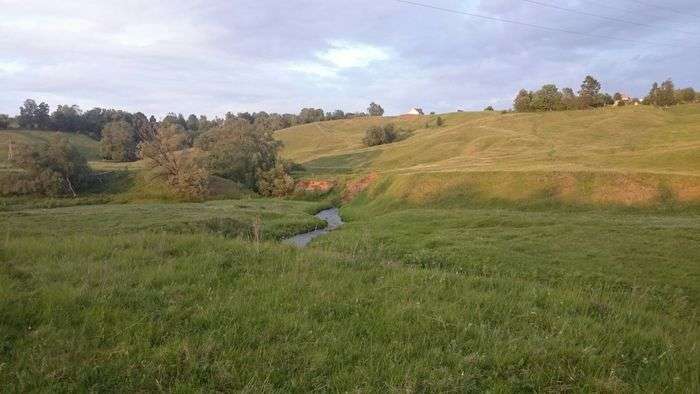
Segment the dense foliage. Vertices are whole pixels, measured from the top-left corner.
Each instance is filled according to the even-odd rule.
[[[136,130],[130,123],[123,121],[115,121],[107,124],[102,131],[102,139],[100,145],[101,154],[104,159],[125,162],[137,160],[138,156],[137,148],[138,140]]]
[[[55,136],[49,143],[33,144],[19,144],[13,158],[13,164],[21,170],[21,172],[7,172],[3,174],[2,184],[2,194],[40,194],[52,196],[69,195],[75,196],[87,182],[90,174],[90,170],[85,159],[75,147],[70,144],[66,138]]]
[[[383,144],[387,144],[393,142],[397,139],[398,135],[394,124],[390,123],[382,126],[370,126],[366,131],[363,143],[368,146],[374,146]]]
[[[514,100],[513,108],[518,112],[534,112],[567,110],[595,108],[610,105],[622,106],[631,102],[640,103],[637,99],[624,98],[619,91],[612,96],[606,93],[601,92],[601,85],[596,79],[589,75],[583,81],[577,96],[571,88],[565,88],[560,91],[554,84],[545,84],[540,90],[533,92],[521,88]],[[690,103],[695,101],[697,97],[694,88],[675,89],[672,81],[668,79],[660,85],[655,82],[649,93],[641,103],[649,105],[666,106],[684,103]]]

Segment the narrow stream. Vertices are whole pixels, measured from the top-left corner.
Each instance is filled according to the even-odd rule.
[[[326,221],[327,225],[324,229],[317,229],[313,231],[297,235],[283,240],[282,242],[299,247],[305,247],[315,238],[328,233],[344,224],[339,214],[338,208],[332,208],[321,211],[314,216],[317,218]]]

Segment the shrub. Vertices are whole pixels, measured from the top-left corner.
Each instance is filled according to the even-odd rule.
[[[443,126],[444,124],[444,120],[439,115],[436,120],[436,126],[439,127]]]
[[[75,196],[87,183],[90,173],[85,157],[63,137],[56,136],[48,143],[44,143],[28,145],[19,145],[13,159],[13,164],[24,171],[12,173],[4,177],[2,190],[3,194],[40,194],[52,196],[69,195]]]
[[[10,119],[8,115],[2,114],[0,114],[0,130],[4,130],[9,128],[10,123]]]
[[[366,146],[374,146],[383,144],[387,144],[395,141],[398,135],[393,124],[390,123],[383,126],[371,126],[367,129],[364,137],[363,142]]]
[[[260,174],[257,185],[258,192],[265,196],[269,196],[280,197],[289,194],[294,191],[295,184],[294,179],[290,176],[287,167],[281,164],[277,164],[275,167]]]
[[[488,106],[483,110],[486,111],[494,111],[494,108],[493,107],[489,105],[490,106]]]

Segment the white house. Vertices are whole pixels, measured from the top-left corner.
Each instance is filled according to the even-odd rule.
[[[406,113],[408,115],[424,115],[423,109],[415,107]]]

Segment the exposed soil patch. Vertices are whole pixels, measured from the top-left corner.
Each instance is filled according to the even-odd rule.
[[[295,191],[300,192],[323,193],[327,193],[336,185],[335,181],[319,180],[301,180],[296,183],[295,187]]]
[[[349,181],[346,185],[345,191],[343,195],[343,202],[348,202],[355,198],[358,194],[362,192],[378,178],[378,173],[374,172],[358,180],[354,181]]]

